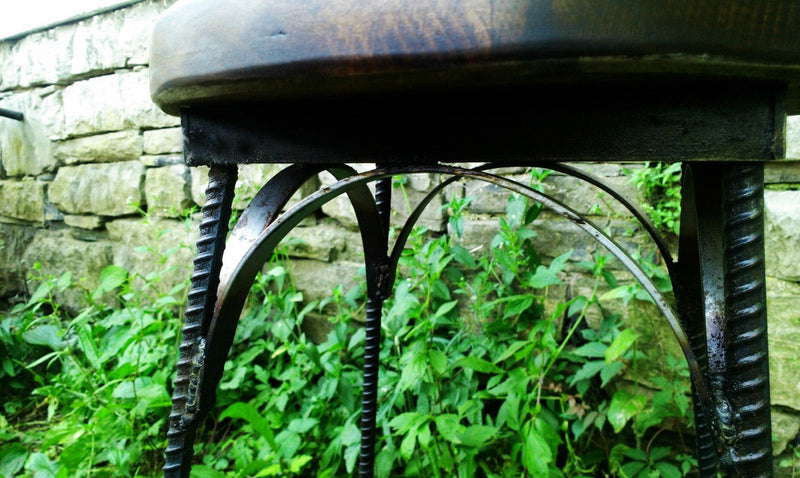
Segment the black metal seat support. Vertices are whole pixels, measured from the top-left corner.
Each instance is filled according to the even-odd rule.
[[[173,396],[165,475],[188,478],[196,427],[211,407],[246,295],[255,275],[281,239],[306,216],[337,195],[347,194],[356,212],[366,257],[367,312],[360,477],[373,476],[376,432],[375,418],[382,302],[392,290],[399,255],[415,221],[434,193],[460,177],[490,182],[533,199],[565,217],[606,246],[650,292],[677,337],[689,365],[693,392],[700,477],[715,477],[719,469],[739,478],[772,476],[763,227],[763,164],[782,157],[786,112],[800,112],[800,6],[791,0],[745,0],[733,3],[655,0],[642,7],[612,0],[511,0],[504,2],[309,0],[304,2],[191,0],[177,3],[156,25],[151,52],[151,93],[162,110],[182,116],[187,165],[212,167]],[[623,202],[641,222],[665,257],[676,292],[677,312],[672,310],[638,265],[608,236],[564,203],[489,172],[492,167],[510,165],[550,167],[589,181]],[[683,200],[678,261],[672,260],[664,243],[637,208],[610,188],[562,162],[652,161],[683,162]],[[434,171],[446,177],[411,215],[390,249],[388,241],[389,189],[391,175]],[[291,163],[256,195],[226,239],[237,166],[249,163]],[[283,212],[294,190],[323,169],[339,180]],[[345,163],[377,163],[379,168],[359,175]],[[487,163],[473,170],[452,166],[464,162]],[[377,180],[374,197],[366,185]]]

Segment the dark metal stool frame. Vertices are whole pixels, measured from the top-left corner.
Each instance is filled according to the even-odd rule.
[[[215,402],[215,392],[250,284],[279,241],[299,222],[335,196],[347,193],[356,213],[365,252],[367,295],[366,342],[359,475],[373,477],[381,308],[394,283],[398,258],[412,227],[426,205],[442,187],[461,177],[490,182],[536,200],[573,222],[607,247],[647,289],[669,322],[688,361],[692,380],[700,476],[715,477],[718,467],[737,477],[771,477],[771,446],[763,239],[763,161],[782,157],[785,86],[768,82],[702,81],[690,80],[639,87],[614,83],[587,85],[582,93],[558,87],[515,88],[493,93],[465,90],[443,97],[424,94],[352,98],[342,101],[270,103],[268,115],[260,104],[223,108],[189,108],[182,112],[186,164],[211,166],[173,398],[165,477],[188,477],[196,428]],[[521,165],[552,168],[588,181],[622,202],[642,223],[665,258],[676,291],[677,315],[635,262],[599,228],[567,206],[542,193],[487,172],[494,166]],[[613,161],[646,160],[684,161],[682,218],[678,262],[673,261],[662,239],[637,208],[614,191],[578,169],[557,163],[563,161]],[[447,176],[420,204],[402,228],[391,251],[388,242],[390,183],[392,175],[432,171]],[[238,163],[294,162],[267,183],[247,207],[226,240]],[[282,213],[290,197],[304,182],[325,169],[339,179]],[[378,162],[379,168],[359,175],[345,162]],[[489,162],[486,166],[470,170],[448,164],[467,161]],[[365,185],[377,181],[375,197]],[[723,160],[745,158],[746,162]]]

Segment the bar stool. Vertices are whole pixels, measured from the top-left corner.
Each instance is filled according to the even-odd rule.
[[[763,239],[763,162],[782,157],[786,112],[800,113],[800,3],[790,0],[687,1],[553,0],[376,1],[372,0],[184,0],[171,7],[154,26],[150,65],[152,99],[165,112],[181,116],[186,164],[211,166],[170,418],[165,477],[188,477],[196,426],[210,409],[250,283],[282,236],[332,197],[346,193],[354,205],[364,245],[368,301],[359,476],[373,476],[381,305],[393,285],[399,251],[421,209],[414,212],[390,251],[388,242],[389,182],[394,174],[437,171],[452,179],[466,177],[494,183],[537,200],[597,238],[643,283],[673,328],[689,364],[694,399],[700,476],[715,477],[718,467],[736,477],[768,477],[772,475]],[[539,192],[490,173],[491,166],[540,164],[593,182],[624,202],[643,222],[666,258],[677,296],[677,314],[638,266],[609,236],[567,206]],[[648,161],[684,161],[679,263],[672,261],[662,240],[632,204],[584,173],[559,163],[563,161]],[[292,163],[268,182],[253,200],[227,238],[233,189],[239,163]],[[325,169],[339,180],[281,213],[290,196],[305,181]],[[359,175],[344,163],[377,163],[379,168]],[[466,162],[488,163],[472,170],[451,165]],[[376,180],[375,195],[365,186]]]

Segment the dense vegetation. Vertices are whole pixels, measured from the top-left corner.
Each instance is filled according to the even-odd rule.
[[[378,476],[461,477],[681,477],[693,469],[691,417],[685,366],[679,361],[669,364],[675,375],[651,379],[659,389],[644,387],[636,371],[665,356],[603,303],[648,300],[635,286],[620,286],[600,254],[591,262],[570,261],[570,251],[545,264],[534,250],[539,206],[513,195],[489,254],[477,255],[457,242],[469,198],[450,203],[452,236],[434,236],[419,228],[401,259],[402,276],[384,310],[378,425],[382,430],[377,459]],[[36,477],[159,476],[185,287],[162,290],[159,276],[135,277],[116,265],[103,271],[98,289],[86,293],[86,308],[71,316],[53,298],[55,292],[76,286],[70,276],[30,278],[38,287],[29,300],[0,315],[0,386],[3,398],[0,413],[0,476]],[[356,466],[360,438],[358,428],[364,331],[361,326],[363,290],[335,290],[323,302],[305,303],[277,255],[253,285],[248,311],[243,315],[218,396],[218,405],[199,433],[193,477],[348,476]],[[564,301],[552,294],[568,268],[585,270],[590,292]],[[302,333],[304,319],[322,313],[333,321],[327,341],[315,345]],[[665,291],[671,287],[659,267],[648,268]],[[589,313],[599,318],[594,328],[586,325]],[[600,301],[598,291],[611,289]]]

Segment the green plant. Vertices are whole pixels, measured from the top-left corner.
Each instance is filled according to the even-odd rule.
[[[394,295],[385,304],[382,334],[378,426],[377,476],[562,477],[624,476],[631,478],[684,476],[694,465],[683,443],[683,430],[691,424],[686,367],[676,361],[670,364],[676,375],[652,379],[648,387],[639,379],[638,368],[665,356],[622,315],[608,312],[606,305],[619,299],[633,303],[647,300],[636,287],[619,285],[604,255],[589,262],[575,262],[569,251],[549,261],[536,254],[534,226],[542,207],[513,194],[487,254],[478,255],[459,244],[471,198],[454,198],[450,203],[452,236],[435,236],[421,227],[414,232],[402,257]],[[57,292],[75,286],[70,276],[33,278],[41,284],[30,300],[0,317],[0,383],[5,397],[0,415],[0,474],[15,476],[159,476],[185,283],[166,291],[158,274],[137,278],[115,265],[103,272],[98,289],[87,292],[87,307],[72,318],[56,302]],[[354,473],[360,446],[359,426],[364,337],[362,289],[334,290],[325,301],[306,303],[278,253],[256,279],[220,384],[217,406],[201,428],[192,477],[342,476]],[[314,343],[303,334],[304,322],[315,313],[330,318],[332,329],[323,343]],[[589,279],[587,293],[564,299],[564,276],[580,271]],[[646,267],[665,291],[670,284],[659,267]],[[534,187],[545,173],[532,176]],[[110,293],[117,305],[106,305]]]
[[[655,226],[663,231],[669,232],[677,235],[679,231],[681,192],[680,182],[681,178],[681,164],[677,163],[647,162],[643,168],[632,170],[624,167],[623,172],[629,175],[632,183],[641,191],[646,201],[644,208],[649,214]]]

